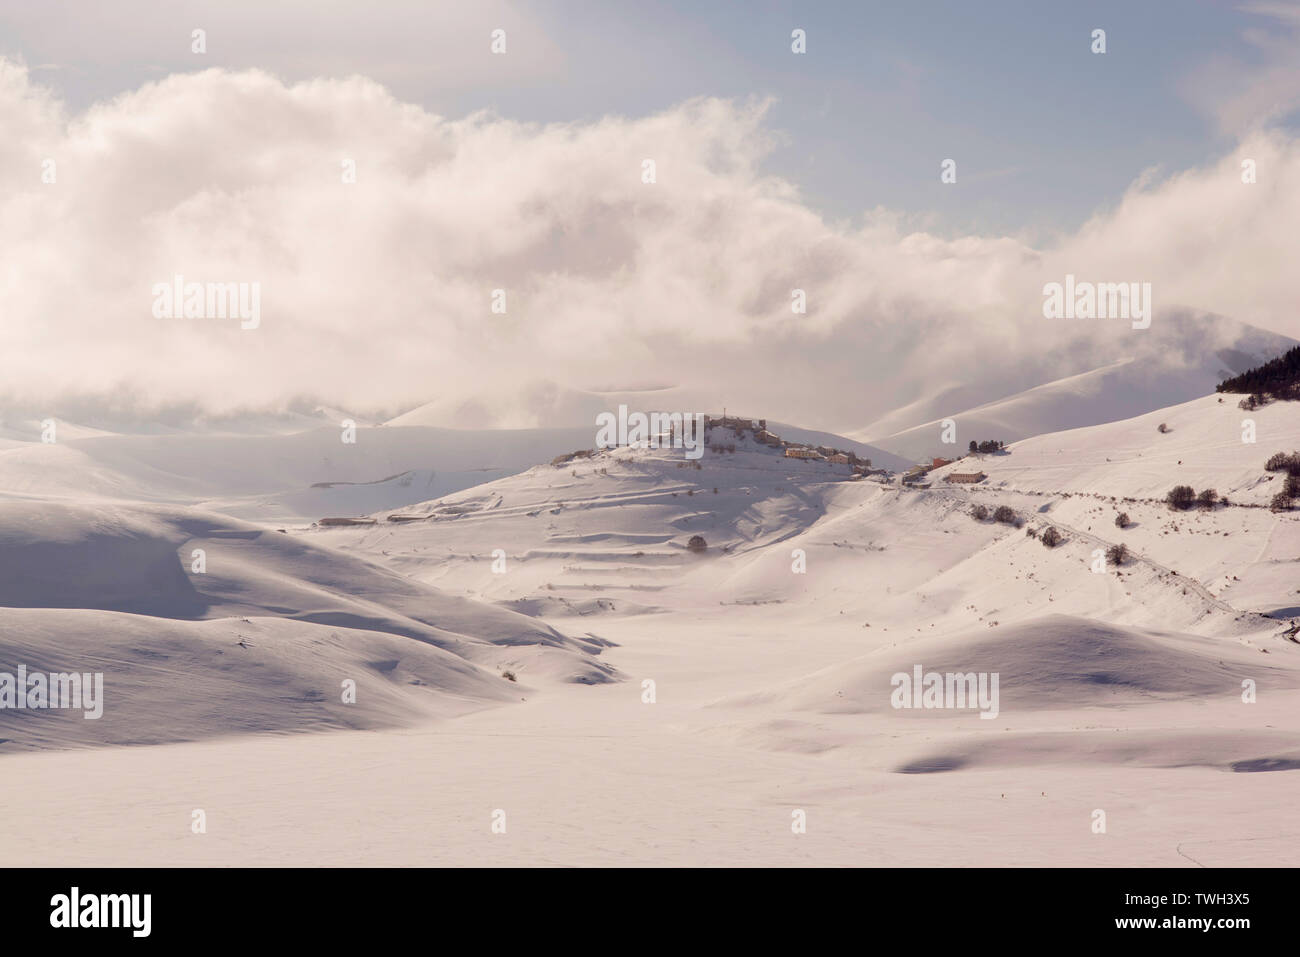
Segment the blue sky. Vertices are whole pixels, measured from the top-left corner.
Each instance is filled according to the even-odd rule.
[[[160,401],[261,406],[311,394],[343,408],[399,410],[431,400],[506,394],[524,382],[591,390],[667,385],[710,390],[700,401],[849,430],[955,387],[967,406],[1117,362],[1202,364],[1255,335],[1237,323],[1300,339],[1294,282],[1300,204],[1300,3],[1263,0],[1145,3],[613,3],[392,0],[366,5],[338,0],[117,0],[113,3],[0,0],[0,286],[8,320],[0,325],[0,378],[26,396],[116,389],[123,381]],[[160,325],[151,310],[153,284],[179,274],[261,284],[265,319],[254,336],[217,323]],[[1043,289],[1072,275],[1094,282],[1150,282],[1157,316],[1151,327],[1055,321],[1043,313]],[[510,290],[508,320],[486,309],[496,289]],[[790,52],[794,28],[807,31],[808,53]],[[944,158],[957,161],[957,183],[939,181]],[[1090,52],[1093,29],[1106,30],[1107,53]],[[506,55],[491,52],[493,30],[507,31]],[[660,179],[642,180],[644,159],[658,158]],[[793,291],[807,292],[807,312],[792,309]],[[355,182],[341,177],[340,163],[356,162]]]
[[[882,206],[913,217],[917,226],[941,234],[1015,234],[1039,241],[1069,230],[1112,203],[1147,169],[1171,173],[1211,161],[1230,150],[1237,132],[1215,115],[1214,100],[1295,51],[1294,32],[1277,13],[1287,4],[1126,0],[1078,3],[1021,0],[797,3],[729,0],[671,0],[654,3],[537,2],[462,4],[396,2],[367,5],[289,2],[274,5],[180,1],[163,7],[127,1],[108,9],[57,0],[38,5],[1,0],[0,54],[22,58],[75,109],[133,88],[162,74],[210,66],[261,67],[290,80],[361,73],[381,80],[400,97],[453,117],[486,108],[523,121],[589,121],[605,115],[644,116],[697,96],[772,97],[769,126],[783,137],[768,167],[798,184],[808,204],[832,220],[856,221],[865,211]],[[486,55],[488,23],[507,27],[515,70],[499,69]],[[211,48],[200,63],[185,49],[191,25],[208,28]],[[959,164],[956,186],[939,183],[939,164],[948,157]],[[789,35],[795,26],[808,31],[808,53],[793,55]],[[1107,53],[1091,53],[1091,30],[1106,29]],[[1264,46],[1281,33],[1290,34],[1281,48]]]
[[[831,217],[854,216],[877,205],[914,212],[939,232],[986,233],[1074,228],[1098,208],[1112,201],[1147,168],[1184,169],[1221,154],[1232,142],[1186,88],[1191,78],[1215,60],[1249,64],[1256,52],[1241,32],[1271,21],[1225,3],[1189,2],[917,2],[585,4],[545,2],[546,22],[567,37],[568,74],[555,86],[491,91],[490,101],[505,115],[559,119],[591,118],[607,112],[644,114],[697,94],[776,97],[770,121],[790,139],[772,158],[772,168],[801,184],[809,203]],[[958,161],[958,188],[939,183],[939,163],[950,156]],[[799,57],[790,52],[790,30],[797,25],[807,31],[809,52]],[[1107,54],[1090,51],[1092,29],[1107,30]],[[449,100],[452,110],[472,108],[477,97],[472,93]]]

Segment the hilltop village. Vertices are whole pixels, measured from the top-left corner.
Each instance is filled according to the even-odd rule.
[[[901,474],[884,468],[873,468],[871,460],[852,451],[831,446],[785,440],[767,428],[767,420],[727,415],[725,411],[721,416],[704,415],[704,446],[711,453],[735,453],[738,441],[748,441],[772,449],[790,459],[848,466],[850,478],[857,479],[869,476],[890,484],[898,477],[901,484],[911,487],[927,487],[926,478],[931,471],[964,458],[960,456],[954,459],[934,458],[930,463],[919,463]],[[951,472],[944,480],[956,484],[975,484],[988,478],[983,471]],[[595,456],[597,449],[588,449],[557,456],[550,463],[558,467],[575,460]],[[990,441],[982,443],[971,443],[971,452],[1003,452],[1002,443]],[[668,433],[666,445],[673,444],[675,425]]]
[[[752,420],[752,419],[724,415],[720,417],[705,416],[706,447],[715,452],[735,452],[734,440],[751,437],[756,443],[782,451],[786,457],[813,461],[822,461],[850,466],[856,474],[871,474],[871,459],[861,458],[853,452],[826,446],[816,446],[785,441],[769,430],[765,419]],[[734,438],[729,442],[710,433],[719,429],[730,431]],[[882,475],[885,470],[875,470]]]
[[[716,452],[735,452],[734,440],[725,441],[710,434],[713,429],[726,429],[736,438],[750,437],[757,443],[780,451],[788,458],[848,465],[853,478],[872,476],[883,482],[892,482],[897,474],[884,468],[872,468],[872,461],[853,452],[829,446],[787,441],[768,430],[766,420],[729,416],[724,413],[721,417],[705,416],[706,449]],[[899,482],[910,487],[929,487],[926,478],[932,470],[952,464],[964,456],[952,459],[934,458],[928,463],[919,463],[902,474]],[[945,481],[955,484],[975,484],[985,480],[988,476],[982,471],[953,472],[945,476]],[[987,441],[982,443],[971,442],[971,453],[1004,452],[1001,442]]]

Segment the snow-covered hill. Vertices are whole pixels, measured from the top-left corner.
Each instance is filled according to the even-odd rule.
[[[1270,630],[1257,616],[1294,604],[1277,578],[1278,566],[1300,542],[1296,516],[1263,508],[1282,480],[1262,467],[1269,454],[1300,444],[1300,406],[1278,402],[1253,413],[1258,442],[1241,443],[1241,410],[1212,396],[1144,417],[1026,440],[999,454],[971,456],[931,472],[929,490],[851,476],[849,467],[785,459],[775,450],[742,441],[734,454],[710,450],[697,465],[675,450],[618,449],[555,466],[547,465],[458,494],[377,516],[374,528],[323,529],[312,534],[372,554],[377,546],[406,574],[510,601],[553,607],[599,597],[640,606],[667,591],[677,609],[721,600],[791,605],[796,614],[817,616],[834,593],[847,593],[838,609],[896,608],[901,619],[919,618],[925,627],[952,629],[981,617],[963,612],[971,597],[995,598],[1003,621],[1053,611],[1219,635]],[[1020,528],[973,520],[968,512],[979,504],[1010,507],[1034,530],[1055,525],[1068,539],[1050,551]],[[1169,512],[1162,499],[1174,483],[1217,488],[1232,504],[1211,511]],[[1124,597],[1114,595],[1116,579],[1088,571],[1094,550],[1122,542],[1136,555]],[[947,474],[981,469],[990,477],[976,486],[948,485]],[[506,556],[509,573],[485,574],[497,548]],[[805,550],[807,573],[791,573],[791,550]],[[697,533],[708,543],[707,562],[686,547]],[[1219,599],[1226,591],[1255,596],[1239,605]],[[1122,509],[1132,524],[1122,531],[1113,524]]]
[[[956,448],[964,450],[969,440],[997,439],[1008,443],[1037,435],[1127,419],[1137,414],[1177,405],[1208,393],[1227,376],[1248,369],[1294,345],[1293,341],[1218,317],[1193,318],[1178,316],[1151,330],[1160,346],[1047,381],[1009,395],[995,392],[991,399],[958,384],[939,394],[897,410],[850,435],[919,462],[935,456],[951,457],[953,446],[943,443],[945,419],[956,423]]]
[[[61,848],[79,863],[110,861],[127,839],[146,862],[368,859],[489,863],[698,863],[720,854],[766,863],[990,863],[1175,864],[1300,863],[1289,835],[1291,773],[1300,768],[1300,647],[1291,635],[1299,610],[1300,513],[1262,508],[1277,481],[1262,466],[1272,452],[1300,448],[1300,405],[1275,403],[1249,414],[1211,395],[1146,416],[1037,437],[935,470],[921,489],[826,461],[798,459],[719,426],[698,462],[671,448],[603,450],[373,512],[366,524],[264,526],[189,505],[72,500],[74,448],[44,450],[48,481],[62,501],[40,500],[35,482],[0,508],[0,553],[11,573],[0,589],[5,660],[106,672],[106,716],[98,723],[67,716],[0,714],[0,751],[238,735],[236,739],[74,756],[4,754],[6,770],[51,794],[68,774],[90,774],[113,819],[73,845],[52,824],[18,833],[10,822],[54,819],[10,791],[0,836],[12,848]],[[155,835],[159,806],[133,780],[168,794],[216,757],[231,772],[205,789],[204,804],[242,818],[240,847],[213,841],[192,852]],[[972,707],[897,708],[893,680],[916,669],[999,678],[995,719]],[[1173,483],[1216,487],[1231,503],[1207,511],[1171,512],[1160,500]],[[304,761],[319,799],[300,816],[301,835],[284,836],[272,809],[301,794]],[[512,844],[471,839],[476,817],[501,806],[512,814]],[[116,447],[101,467],[126,475],[148,456]],[[372,733],[262,738],[247,731],[370,729]],[[945,483],[947,474],[981,469],[989,478],[972,486]],[[359,704],[340,703],[335,689],[355,674]],[[975,506],[1011,509],[1009,523],[974,517]],[[1106,810],[1113,840],[1090,831],[1096,809]],[[809,833],[791,839],[791,811],[808,813]],[[1130,552],[1120,567],[1097,558],[1118,542]],[[268,481],[293,462],[268,452]],[[1257,442],[1242,443],[1242,418],[1254,419]],[[195,548],[205,553],[205,572],[191,570]],[[384,809],[357,827],[358,808]],[[1049,527],[1063,539],[1051,549],[1041,539]]]
[[[91,722],[69,711],[1,712],[0,750],[93,743],[138,744],[256,732],[407,723],[422,716],[460,712],[513,698],[501,676],[510,663],[529,662],[529,678],[594,683],[616,679],[616,670],[597,659],[603,646],[586,639],[570,639],[537,619],[418,583],[372,563],[268,529],[195,509],[23,502],[0,502],[0,549],[6,573],[0,577],[0,661],[43,672],[71,670],[105,674],[104,716]],[[340,682],[349,677],[357,686],[356,703],[345,703]]]
[[[341,423],[287,435],[202,433],[88,435],[64,422],[56,425],[56,442],[16,441],[0,449],[0,495],[11,498],[59,498],[78,503],[88,497],[118,501],[145,501],[197,505],[263,523],[301,523],[332,515],[355,515],[416,502],[514,473],[561,453],[593,445],[594,428],[486,432],[416,427],[356,427],[353,441],[344,441],[345,426]]]
[[[1239,409],[1237,395],[1208,395],[1172,407],[1115,422],[1037,436],[1009,446],[1011,453],[978,456],[934,472],[937,479],[953,471],[968,471],[973,463],[990,475],[989,483],[1022,490],[1086,493],[1093,495],[1163,499],[1170,487],[1179,484],[1215,489],[1235,503],[1263,505],[1281,488],[1282,477],[1263,468],[1271,454],[1300,448],[1300,403],[1276,402],[1250,412]]]

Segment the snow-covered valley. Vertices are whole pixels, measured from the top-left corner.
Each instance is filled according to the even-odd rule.
[[[325,526],[287,512],[261,523],[231,501],[339,477],[308,456],[272,458],[254,443],[200,435],[154,439],[78,438],[76,449],[16,441],[0,453],[0,474],[27,477],[0,502],[0,550],[9,573],[0,585],[0,662],[46,671],[104,672],[103,718],[56,710],[0,711],[0,832],[11,863],[130,864],[536,864],[1213,865],[1299,863],[1291,797],[1300,760],[1300,647],[1288,633],[1300,612],[1300,514],[1266,508],[1282,478],[1263,469],[1268,456],[1300,447],[1300,403],[1275,402],[1255,412],[1257,442],[1242,443],[1242,411],[1213,395],[1131,420],[1040,436],[931,470],[922,488],[824,461],[795,459],[725,428],[697,463],[677,449],[618,448],[551,464],[550,457],[592,444],[548,435],[494,444],[494,432],[456,436],[451,448],[546,449],[524,471],[418,499],[333,499],[319,512],[364,523]],[[347,480],[382,478],[384,458],[433,472],[452,468],[425,428],[362,431]],[[893,681],[916,670],[998,676],[996,707],[898,707]],[[1162,497],[1174,483],[1216,489],[1228,505],[1172,512]],[[1129,559],[1096,571],[1098,552],[1122,541]],[[988,477],[974,486],[944,482],[946,474],[979,470]],[[974,518],[976,505],[1013,510],[1009,521]],[[190,832],[193,810],[206,812],[207,833]],[[462,453],[455,470],[482,462]]]

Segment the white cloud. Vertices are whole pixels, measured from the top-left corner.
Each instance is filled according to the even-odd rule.
[[[1239,57],[1217,56],[1188,78],[1184,84],[1190,97],[1212,115],[1221,132],[1237,138],[1300,111],[1300,4],[1296,0],[1264,0],[1240,5],[1241,12],[1257,17],[1259,25],[1243,30],[1241,36],[1249,55]]]
[[[1257,133],[1214,166],[1135,186],[1117,205],[1044,251],[1011,237],[943,238],[905,230],[897,213],[875,210],[861,226],[826,222],[804,205],[792,184],[762,172],[774,140],[761,102],[691,101],[658,115],[559,125],[524,124],[482,114],[451,121],[398,101],[375,82],[357,77],[288,85],[260,71],[177,74],[72,116],[19,67],[0,63],[0,176],[12,187],[0,196],[0,375],[12,395],[34,402],[128,385],[152,401],[193,401],[213,409],[270,404],[305,393],[355,408],[392,407],[542,379],[579,387],[653,381],[688,386],[740,408],[846,429],[929,393],[970,381],[1005,393],[1124,354],[1171,355],[1172,323],[1136,334],[1121,323],[1053,324],[1041,316],[1041,286],[1068,273],[1103,281],[1151,281],[1159,308],[1215,311],[1286,334],[1300,334],[1293,295],[1300,150],[1281,133]],[[177,273],[196,281],[260,282],[263,322],[254,332],[220,320],[160,320],[151,316],[152,285]],[[1239,161],[1256,159],[1260,182],[1241,184]],[[807,290],[808,315],[790,312],[793,288]],[[490,313],[491,291],[506,289],[508,314]],[[357,184],[340,182],[344,158],[357,161]],[[39,181],[46,157],[57,161],[57,184]],[[645,158],[656,161],[657,183],[641,183]]]

